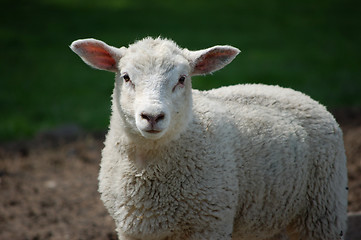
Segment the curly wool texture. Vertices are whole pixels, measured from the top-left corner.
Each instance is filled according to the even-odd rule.
[[[338,240],[346,230],[347,184],[346,161],[341,130],[331,114],[321,105],[304,94],[285,88],[255,84],[230,86],[208,91],[193,90],[186,85],[179,90],[177,98],[183,94],[189,101],[180,112],[170,113],[170,120],[177,123],[159,139],[148,139],[137,132],[130,109],[124,109],[129,97],[123,99],[124,84],[121,77],[117,76],[113,96],[113,112],[103,152],[99,180],[99,189],[103,202],[116,223],[119,239],[264,239],[279,239]],[[175,49],[164,54],[180,54],[184,59],[192,55],[189,50]],[[178,46],[163,41],[172,49]],[[133,55],[126,54],[128,65]],[[190,63],[188,68],[192,69],[198,64]],[[151,63],[164,66],[164,61],[158,60],[162,64]],[[202,70],[207,62],[201,62]],[[134,82],[136,90],[138,82]],[[147,39],[143,44],[153,39]]]
[[[346,173],[341,131],[331,115],[321,106],[306,96],[288,89],[259,85],[240,85],[207,92],[194,91],[193,120],[180,138],[154,150],[148,150],[142,157],[137,155],[137,145],[122,144],[120,136],[113,136],[111,127],[105,145],[100,178],[102,198],[117,223],[118,231],[146,239],[158,239],[173,235],[179,238],[190,235],[195,239],[205,239],[206,233],[202,232],[205,226],[213,231],[219,230],[222,234],[218,235],[212,234],[209,239],[226,239],[232,232],[234,239],[265,239],[285,230],[295,221],[303,234],[314,231],[309,239],[336,239],[345,227],[346,214]],[[140,172],[135,165],[136,157],[144,158],[150,164]],[[317,233],[318,228],[328,232],[327,238],[323,236],[324,232]],[[194,237],[195,232],[200,236]]]

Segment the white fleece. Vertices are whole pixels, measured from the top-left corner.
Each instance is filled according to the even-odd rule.
[[[339,240],[346,230],[347,186],[346,161],[341,130],[331,114],[321,105],[304,94],[285,88],[255,84],[230,86],[208,91],[191,90],[191,76],[216,71],[232,61],[240,51],[230,46],[218,46],[198,51],[183,50],[170,40],[147,38],[119,51],[95,39],[79,40],[72,44],[71,48],[93,67],[116,72],[116,79],[112,102],[112,114],[103,152],[99,177],[99,191],[104,204],[115,221],[120,239],[242,239],[253,240],[278,239]]]

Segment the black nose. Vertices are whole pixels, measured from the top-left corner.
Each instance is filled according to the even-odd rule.
[[[141,117],[149,122],[152,126],[154,125],[165,118],[165,115],[162,111],[161,113],[156,115],[146,113],[142,112],[144,113],[141,113]]]

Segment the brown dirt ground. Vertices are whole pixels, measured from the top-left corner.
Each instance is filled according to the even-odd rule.
[[[47,239],[56,240],[60,239],[83,240],[93,239],[108,240],[116,240],[116,236],[114,223],[101,203],[97,189],[97,176],[104,133],[92,134],[86,134],[76,127],[69,125],[45,133],[41,133],[32,140],[7,143],[0,143],[0,239],[8,240],[42,240]],[[344,132],[345,145],[348,158],[349,184],[349,212],[361,212],[361,109],[346,109],[333,111]],[[352,222],[356,227],[355,232],[361,232],[361,222]],[[361,238],[348,236],[348,240]]]

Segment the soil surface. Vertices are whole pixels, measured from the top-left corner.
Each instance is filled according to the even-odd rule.
[[[90,239],[111,240],[116,239],[115,226],[100,200],[97,190],[97,177],[105,133],[87,134],[77,127],[69,124],[47,132],[41,133],[32,140],[6,143],[0,143],[0,240],[42,240],[46,239],[57,240],[86,240]],[[349,193],[348,208],[350,215],[349,231],[346,240],[352,240],[361,239],[361,216],[353,213],[361,211],[361,109],[342,109],[333,112],[344,132],[344,140],[348,159],[349,183]]]

